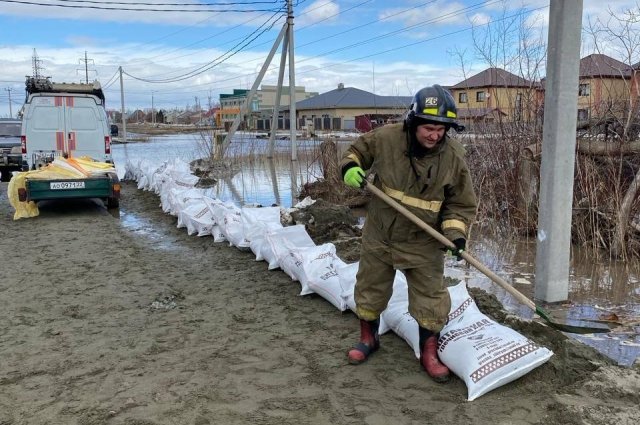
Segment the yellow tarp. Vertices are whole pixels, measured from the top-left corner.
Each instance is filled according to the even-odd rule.
[[[39,216],[39,212],[36,203],[32,201],[26,202],[19,201],[19,189],[26,189],[26,179],[44,180],[63,179],[80,179],[92,176],[97,176],[117,172],[112,164],[98,162],[88,157],[80,157],[78,158],[56,158],[53,162],[38,170],[15,173],[9,183],[8,188],[8,200],[15,210],[14,220]]]

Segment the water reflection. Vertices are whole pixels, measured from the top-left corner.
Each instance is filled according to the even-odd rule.
[[[290,155],[290,142],[286,140],[276,140],[274,157],[268,159],[268,140],[240,133],[229,146],[227,153],[229,161],[241,163],[240,171],[232,177],[219,182],[212,193],[219,199],[232,200],[240,205],[257,203],[263,205],[277,204],[288,208],[297,202],[298,189],[305,183],[316,180],[321,174],[318,160],[320,140],[301,140],[298,145],[297,154],[297,161],[292,161]],[[164,161],[177,158],[186,162],[208,156],[211,151],[201,134],[181,134],[151,137],[147,142],[121,144],[113,145],[112,152],[119,178],[124,177],[126,161],[136,163],[143,159],[160,164]]]
[[[241,164],[240,171],[207,190],[209,196],[225,200],[232,200],[239,205],[251,204],[291,206],[297,203],[298,190],[306,183],[314,181],[322,175],[319,164],[319,140],[298,140],[297,161],[291,161],[289,140],[276,140],[274,157],[268,158],[269,139],[259,139],[249,134],[239,133],[227,150],[230,159]],[[575,319],[599,319],[611,312],[622,318],[638,318],[640,314],[640,277],[639,262],[620,262],[594,258],[586,251],[574,246],[569,281],[570,304],[553,306],[553,310]],[[474,256],[513,285],[527,297],[534,298],[536,244],[535,239],[511,241],[474,234],[472,250]],[[164,161],[177,158],[187,162],[209,155],[211,151],[199,133],[152,137],[148,142],[113,145],[113,155],[119,177],[124,177],[126,161],[136,162],[143,159],[160,164]],[[629,365],[640,355],[640,324],[612,334],[584,336],[570,335],[617,360],[620,364]],[[470,286],[479,287],[496,296],[510,312],[524,318],[532,318],[534,313],[475,269],[453,262],[448,263],[447,275],[463,280]],[[150,223],[140,222],[138,218],[123,214],[122,220],[135,228],[137,232],[154,236]],[[154,242],[161,247],[168,242],[158,237]],[[339,150],[348,145],[348,141],[339,142]]]

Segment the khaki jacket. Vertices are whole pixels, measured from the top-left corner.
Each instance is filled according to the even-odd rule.
[[[468,168],[464,160],[465,151],[460,143],[449,137],[430,153],[421,158],[414,158],[413,162],[419,177],[413,171],[407,152],[408,148],[407,135],[402,129],[402,124],[390,124],[371,131],[358,138],[343,155],[340,166],[354,162],[364,169],[376,172],[374,184],[428,224],[440,231],[450,240],[467,236],[469,227],[475,216],[477,204]],[[425,245],[440,248],[440,244],[416,225],[375,196],[369,205],[362,244],[372,247],[371,242],[381,247],[391,243],[409,256],[402,263],[413,265],[422,263],[423,253]],[[415,252],[421,245],[423,250]]]

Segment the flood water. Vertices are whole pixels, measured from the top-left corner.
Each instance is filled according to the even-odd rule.
[[[614,320],[626,326],[613,326],[613,332],[605,334],[569,335],[597,349],[625,366],[631,365],[640,355],[640,260],[621,262],[593,258],[578,247],[573,247],[569,281],[569,303],[545,307],[554,317],[584,320]],[[237,135],[227,152],[227,158],[245,157],[241,170],[232,177],[221,181],[211,189],[213,195],[222,200],[232,200],[240,206],[246,204],[277,205],[289,207],[297,203],[297,194],[303,183],[315,181],[321,176],[319,161],[319,141],[297,140],[297,161],[291,161],[291,145],[289,140],[277,140],[274,158],[266,158],[269,140],[242,133]],[[535,279],[536,239],[508,242],[475,236],[471,250],[474,256],[528,297],[533,298]],[[176,157],[187,162],[208,155],[210,149],[201,134],[180,134],[151,137],[148,141],[113,145],[112,150],[119,176],[123,178],[127,161],[135,163],[143,159],[159,164]],[[533,313],[475,269],[448,260],[446,274],[464,281],[470,286],[479,287],[497,296],[507,310],[521,317],[531,318]],[[138,220],[123,209],[122,222],[124,226],[139,226]],[[151,241],[156,240],[159,229],[154,230],[146,226],[145,232]],[[348,139],[336,139],[339,145],[348,146]]]

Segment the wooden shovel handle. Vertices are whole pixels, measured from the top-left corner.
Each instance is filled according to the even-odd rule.
[[[371,183],[367,182],[366,187],[375,195],[380,198],[403,215],[445,246],[449,248],[456,249],[455,245],[443,235],[423,221],[399,203]],[[536,312],[536,307],[535,303],[520,292],[499,276],[485,266],[464,250],[460,256],[489,278],[508,292],[520,302]]]

